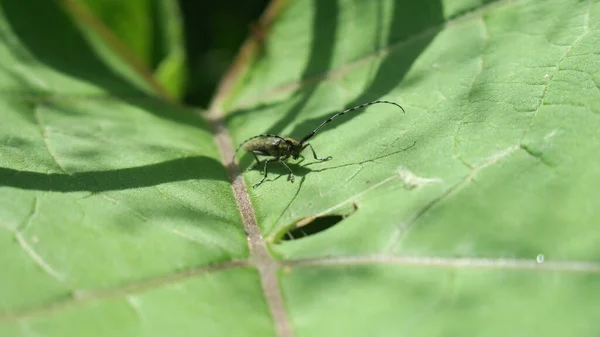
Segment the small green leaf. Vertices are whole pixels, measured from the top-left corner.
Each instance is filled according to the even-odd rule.
[[[176,2],[168,0],[134,0],[130,1],[110,0],[106,1],[84,0],[69,0],[66,5],[73,10],[73,15],[84,27],[91,28],[92,34],[99,29],[95,25],[103,25],[110,29],[103,34],[113,34],[119,42],[129,47],[129,51],[141,67],[149,69],[153,72],[157,82],[161,84],[172,97],[182,97],[186,79],[184,71],[186,63],[182,27],[182,22]],[[87,17],[81,13],[90,11],[93,17]],[[77,3],[83,4],[79,7]]]

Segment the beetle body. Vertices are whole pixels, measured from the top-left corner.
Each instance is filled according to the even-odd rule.
[[[279,162],[288,170],[289,174],[288,180],[294,182],[294,174],[285,161],[289,158],[297,159],[300,155],[302,151],[308,147],[311,149],[314,159],[321,161],[326,161],[332,159],[332,157],[319,158],[311,144],[307,142],[311,138],[324,126],[336,118],[349,112],[374,104],[384,103],[394,105],[405,111],[402,107],[396,103],[388,101],[382,101],[380,100],[362,104],[335,114],[323,122],[312,131],[299,140],[287,137],[283,137],[272,134],[262,134],[246,139],[238,148],[236,152],[243,148],[248,152],[252,153],[256,160],[257,164],[261,164],[258,155],[271,157],[264,161],[263,178],[253,186],[255,188],[264,182],[267,176],[267,165],[271,162]]]
[[[290,157],[297,159],[302,151],[303,149],[303,144],[292,138],[270,137],[261,138],[253,139],[243,144],[243,149],[248,152],[258,155],[276,157]]]

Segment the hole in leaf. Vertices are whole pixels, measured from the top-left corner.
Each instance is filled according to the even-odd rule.
[[[316,218],[309,223],[303,226],[294,228],[285,234],[282,239],[284,241],[295,240],[315,234],[325,230],[332,227],[344,218],[343,216],[339,215],[333,215],[329,216],[325,216]]]
[[[320,216],[314,216],[303,218],[295,223],[281,236],[280,241],[286,241],[297,240],[303,238],[322,232],[334,226],[347,217],[353,214],[358,209],[357,205],[353,203],[350,210],[344,214],[336,214]]]

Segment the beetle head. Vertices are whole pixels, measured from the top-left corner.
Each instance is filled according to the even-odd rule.
[[[289,144],[290,148],[290,154],[293,159],[298,159],[301,153],[307,145],[305,145],[294,139],[290,138],[286,138],[286,142]]]

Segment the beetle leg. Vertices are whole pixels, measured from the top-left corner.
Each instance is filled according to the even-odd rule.
[[[253,188],[256,188],[263,183],[267,176],[267,166],[269,162],[276,161],[280,160],[280,157],[272,157],[274,158],[269,158],[264,161],[264,165],[263,176],[261,180],[257,183],[253,185]]]
[[[255,154],[257,153],[251,152],[254,157],[256,160],[256,162],[251,164],[246,170],[246,171],[250,171],[252,169],[257,165],[260,164],[260,161],[257,155]]]
[[[286,158],[282,159],[280,159],[280,161],[283,165],[289,172],[288,180],[292,182],[293,184],[295,177],[292,170],[289,167],[283,160],[288,159]]]
[[[305,157],[301,154],[300,153],[299,158],[302,158],[295,163],[298,164],[302,163],[305,159]]]
[[[314,158],[315,159],[321,161],[326,161],[332,159],[332,156],[329,156],[325,158],[318,158],[314,149],[310,143],[306,144],[309,146],[313,154]]]

